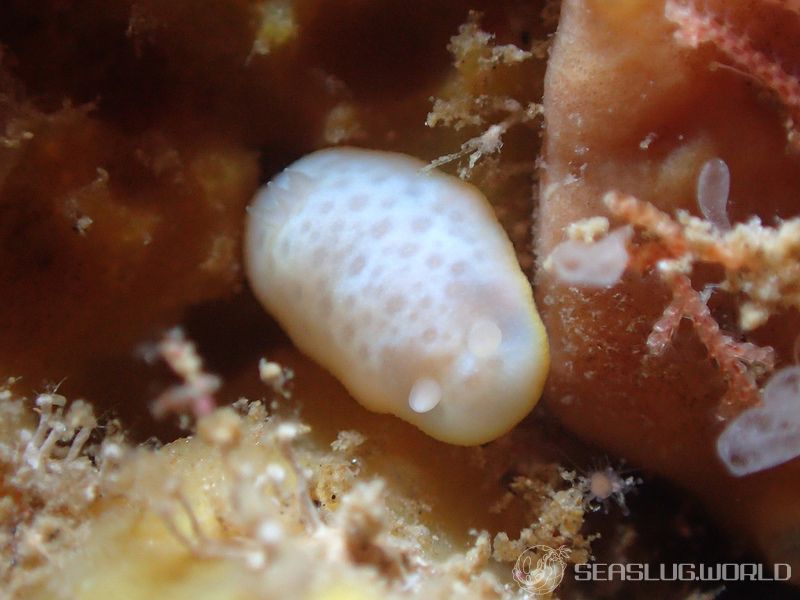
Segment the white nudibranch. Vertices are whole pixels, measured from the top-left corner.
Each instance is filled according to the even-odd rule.
[[[502,435],[529,413],[539,398],[549,366],[547,338],[533,301],[531,286],[519,267],[512,245],[483,195],[473,186],[439,172],[420,173],[425,163],[402,154],[347,148],[321,150],[296,161],[260,190],[249,209],[245,246],[246,272],[256,297],[279,322],[299,349],[333,373],[362,405],[373,411],[397,415],[438,440],[464,445],[481,444]]]

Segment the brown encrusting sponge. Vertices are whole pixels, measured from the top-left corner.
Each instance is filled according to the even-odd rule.
[[[797,205],[800,165],[793,120],[797,110],[798,82],[790,73],[800,60],[794,40],[800,30],[800,15],[793,3],[742,2],[620,2],[612,9],[602,2],[571,0],[564,3],[545,87],[546,140],[541,184],[542,196],[536,243],[542,261],[563,243],[578,264],[597,255],[589,241],[603,237],[610,227],[629,227],[625,252],[614,255],[625,273],[602,289],[566,283],[560,274],[579,271],[559,259],[559,250],[538,276],[537,296],[552,343],[553,365],[545,396],[552,411],[580,435],[669,477],[702,497],[712,513],[732,531],[756,542],[772,560],[797,564],[798,463],[785,461],[800,455],[796,407],[784,408],[759,391],[773,370],[777,378],[796,361],[799,330],[797,291],[800,283]],[[716,184],[709,179],[709,168],[721,169]],[[798,399],[798,388],[785,394]],[[735,442],[723,431],[736,431]]]
[[[740,560],[742,553],[716,550],[712,522],[723,527],[731,546],[797,567],[800,249],[795,198],[800,187],[800,8],[794,0],[9,0],[0,4],[0,598],[522,598],[536,590],[563,598],[714,594],[715,582],[689,587],[667,581],[640,588],[572,579],[570,563]],[[530,304],[529,278],[549,337],[552,359],[542,404],[500,439],[472,448],[444,444],[392,415],[369,412],[298,348],[259,305],[243,276],[243,236],[247,209],[258,189],[300,158],[332,145],[405,153],[428,166],[391,181],[413,201],[415,179],[437,168],[470,181],[488,200],[479,223],[491,223],[504,243],[503,268],[513,270]],[[431,373],[468,381],[475,357],[509,358],[499,343],[520,337],[500,327],[509,313],[502,292],[475,293],[448,280],[419,280],[410,295],[436,290],[442,330],[462,325],[459,297],[500,316],[467,329],[470,354],[415,345],[416,322],[381,291],[395,290],[409,269],[391,254],[415,243],[412,231],[372,246],[367,229],[350,245],[337,246],[338,230],[380,221],[380,203],[347,198],[354,217],[323,222],[330,240],[311,235],[314,205],[327,206],[318,188],[300,186],[319,195],[292,227],[306,230],[277,242],[264,279],[303,288],[303,301],[281,303],[292,323],[308,322],[310,356],[341,355],[337,334],[385,348],[363,397],[381,397],[397,380],[410,404],[393,413],[430,412],[441,399]],[[425,249],[458,262],[445,241],[484,235],[458,251],[474,258],[452,272],[481,282],[493,261],[483,227],[457,226],[458,211],[438,197],[429,198],[446,214]],[[319,348],[321,321],[310,312],[330,301],[330,314],[348,318],[358,306],[384,307],[397,334],[343,322]],[[366,299],[348,297],[349,274],[336,255],[380,250],[380,256],[363,256],[396,276],[390,283],[363,276]],[[278,255],[278,242],[320,244],[307,254]],[[647,500],[666,489],[662,477],[686,491],[670,491],[671,506]],[[494,399],[474,385],[465,396],[490,409]],[[521,381],[534,375],[539,389],[547,361],[538,360],[537,372],[515,369]],[[359,158],[379,155],[352,151],[351,177],[367,173]],[[308,254],[306,269],[270,273]],[[299,207],[271,188],[288,216]],[[499,427],[478,423],[495,438],[522,414]],[[470,444],[459,428],[439,438]],[[696,517],[691,499],[700,499],[710,518]],[[398,353],[396,339],[410,339],[409,349]]]

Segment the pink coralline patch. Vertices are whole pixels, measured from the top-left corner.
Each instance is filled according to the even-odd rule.
[[[210,414],[216,406],[214,395],[221,385],[220,377],[203,371],[203,362],[197,352],[195,345],[185,337],[182,329],[175,328],[166,333],[163,340],[158,344],[157,351],[173,372],[181,378],[182,384],[173,386],[166,390],[153,402],[152,411],[156,418],[161,418],[171,413],[180,415],[189,413],[196,419]]]
[[[664,280],[671,287],[673,299],[660,320],[656,322],[647,341],[648,348],[654,353],[660,353],[667,347],[683,318],[690,319],[699,338],[706,348],[710,357],[717,363],[720,369],[726,376],[728,388],[718,407],[718,415],[722,418],[729,418],[759,400],[759,392],[753,372],[758,369],[771,370],[774,366],[774,352],[772,348],[764,348],[745,342],[737,342],[730,336],[722,332],[717,322],[712,315],[702,294],[693,288],[688,277],[679,273],[669,273],[664,276]]]
[[[717,414],[720,419],[728,419],[760,401],[757,377],[774,369],[774,349],[737,341],[722,330],[708,308],[706,295],[694,289],[688,275],[694,262],[718,263],[729,269],[739,269],[741,260],[721,242],[697,244],[688,238],[685,226],[651,204],[627,195],[611,192],[603,199],[611,214],[646,233],[651,239],[626,249],[625,244],[630,236],[630,230],[622,227],[600,241],[589,245],[570,240],[557,245],[549,259],[556,275],[566,283],[608,287],[618,282],[626,268],[640,274],[656,270],[672,292],[672,300],[655,324],[647,340],[648,350],[655,355],[662,354],[671,343],[683,318],[690,320],[698,337],[725,377],[728,387],[718,406]],[[727,199],[727,189],[714,191]],[[726,214],[716,205],[715,210],[727,218]],[[621,245],[621,250],[611,252],[615,248]],[[712,202],[719,204],[720,197]],[[622,238],[620,232],[627,232]]]
[[[747,35],[736,30],[712,13],[699,10],[693,2],[685,2],[678,0],[667,0],[665,7],[665,17],[678,26],[675,37],[680,44],[693,48],[706,43],[712,44],[736,66],[755,79],[772,92],[784,106],[788,114],[786,125],[789,141],[795,149],[800,150],[800,137],[796,129],[796,121],[800,120],[800,80],[792,75],[775,59],[771,58],[754,47]],[[781,2],[771,1],[795,12],[800,13],[800,1]]]
[[[722,244],[709,244],[701,248],[695,247],[690,248],[690,244],[686,237],[685,229],[668,214],[649,203],[632,196],[610,191],[604,198],[605,205],[613,215],[658,237],[657,245],[662,250],[658,253],[652,249],[644,256],[649,260],[635,259],[633,265],[641,272],[651,268],[662,258],[681,258],[691,251],[699,260],[718,263],[728,269],[739,268],[740,262],[736,255]]]
[[[722,331],[710,311],[702,294],[693,288],[689,277],[677,270],[672,262],[690,256],[690,244],[681,225],[652,205],[629,196],[610,192],[605,199],[606,205],[613,214],[656,235],[663,246],[663,254],[650,249],[637,261],[633,259],[631,266],[642,272],[658,266],[666,285],[670,287],[673,298],[661,317],[654,325],[646,344],[653,354],[661,354],[670,343],[683,318],[690,319],[699,338],[726,377],[728,388],[718,407],[718,417],[725,419],[758,402],[759,394],[754,373],[760,370],[769,372],[774,366],[774,352],[772,348],[763,348],[744,342],[738,342]],[[738,266],[736,258],[721,245],[708,245],[699,259],[722,264],[728,268]]]

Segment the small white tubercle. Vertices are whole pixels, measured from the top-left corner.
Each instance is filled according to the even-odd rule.
[[[412,387],[409,397],[409,405],[411,409],[417,413],[425,413],[430,411],[438,405],[441,399],[442,393],[441,388],[435,380],[428,378],[424,378],[416,381]]]
[[[254,294],[283,327],[299,349],[332,372],[361,404],[373,411],[394,414],[440,440],[463,445],[481,444],[507,432],[535,406],[550,364],[546,336],[533,302],[531,286],[519,267],[513,247],[485,198],[474,186],[434,170],[422,174],[423,162],[401,154],[346,148],[318,151],[295,162],[260,190],[250,207],[245,240],[245,269]]]

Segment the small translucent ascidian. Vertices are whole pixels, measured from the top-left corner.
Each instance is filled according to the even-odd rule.
[[[424,172],[425,163],[402,154],[347,148],[320,150],[292,164],[259,192],[249,208],[245,247],[246,272],[254,293],[302,351],[332,372],[361,404],[372,411],[395,414],[439,440],[462,445],[482,444],[504,434],[529,413],[539,398],[549,366],[548,340],[533,301],[531,285],[521,270],[511,244],[484,196],[475,188],[454,177],[434,171]]]

